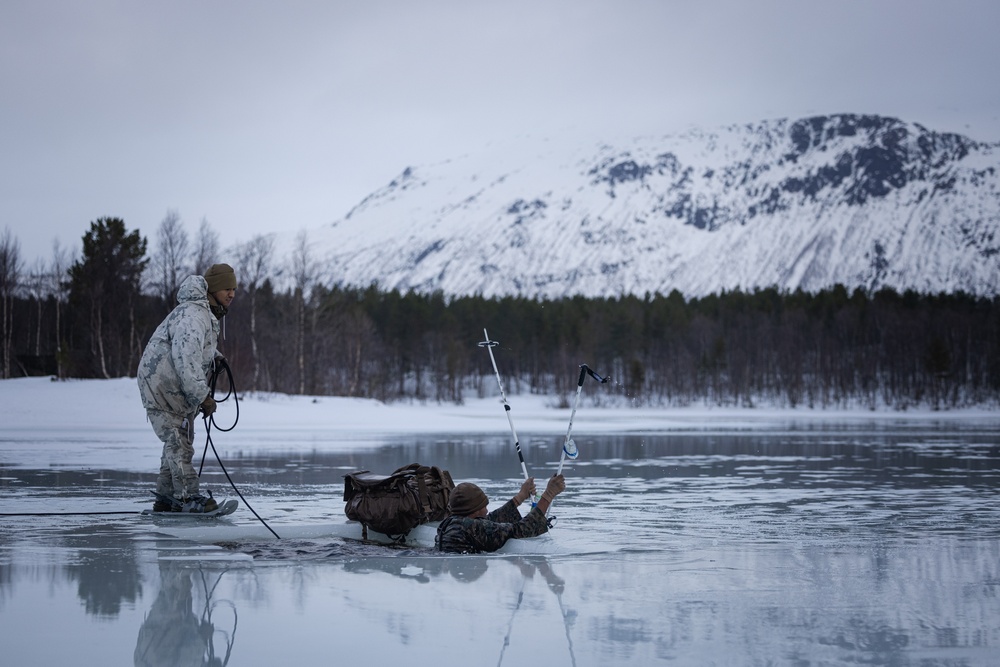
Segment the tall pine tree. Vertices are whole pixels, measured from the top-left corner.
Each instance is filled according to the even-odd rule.
[[[127,232],[124,221],[118,218],[103,218],[91,223],[90,230],[84,235],[82,256],[70,269],[70,302],[76,313],[76,322],[80,325],[86,322],[86,328],[81,330],[83,340],[90,352],[87,367],[77,369],[82,376],[110,378],[133,374],[141,351],[141,343],[136,320],[136,311],[139,304],[141,276],[149,260],[146,256],[147,240],[136,231]]]

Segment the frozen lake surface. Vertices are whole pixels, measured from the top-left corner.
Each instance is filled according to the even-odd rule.
[[[653,423],[641,412],[581,410],[574,431],[581,458],[567,467],[567,490],[552,506],[558,523],[547,536],[515,542],[496,555],[444,557],[428,546],[432,529],[423,527],[415,546],[396,548],[360,543],[343,515],[343,474],[359,468],[385,472],[414,461],[446,467],[456,479],[479,482],[496,507],[519,487],[520,470],[503,413],[493,401],[477,428],[439,432],[407,415],[384,421],[385,433],[345,433],[328,411],[323,429],[300,419],[254,424],[251,415],[275,408],[247,403],[237,431],[212,435],[228,472],[254,509],[281,537],[277,539],[244,507],[222,520],[184,520],[141,517],[158,463],[159,447],[140,414],[63,417],[71,423],[14,416],[0,439],[0,633],[5,665],[223,665],[336,664],[347,661],[488,665],[996,665],[1000,659],[1000,420],[988,414],[965,418],[799,418],[794,416],[702,418]],[[518,397],[511,398],[528,469],[540,480],[555,470],[566,411],[518,412]],[[209,450],[202,484],[221,498],[235,495]],[[126,383],[102,386],[101,413],[129,396]]]

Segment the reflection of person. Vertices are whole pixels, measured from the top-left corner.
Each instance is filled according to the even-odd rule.
[[[153,333],[140,360],[137,375],[143,405],[154,431],[163,444],[160,470],[156,484],[154,511],[207,512],[217,508],[216,500],[199,494],[199,478],[191,463],[193,456],[194,421],[200,411],[207,417],[215,411],[215,400],[211,397],[208,378],[216,358],[222,355],[216,350],[221,322],[234,298],[237,284],[234,270],[227,264],[215,264],[203,276],[191,275],[183,281],[178,292],[178,304]]]
[[[498,551],[509,539],[535,537],[548,531],[545,514],[554,498],[565,489],[564,475],[556,474],[550,479],[537,505],[523,517],[517,507],[535,493],[534,478],[529,478],[523,483],[517,494],[500,508],[491,512],[487,512],[488,498],[481,488],[471,483],[461,483],[452,491],[449,504],[451,515],[443,520],[438,527],[436,541],[439,550],[454,553],[477,553]]]
[[[193,609],[193,589],[192,572],[181,564],[160,562],[161,583],[160,590],[140,628],[134,653],[134,666],[141,667],[219,666],[224,663],[214,654],[213,637],[216,631],[210,617],[198,618]]]
[[[423,584],[431,583],[434,579],[449,573],[456,581],[463,583],[471,583],[481,578],[488,569],[490,559],[482,558],[455,559],[439,556],[416,558],[401,554],[397,556],[385,557],[380,552],[381,547],[366,545],[356,553],[357,557],[348,559],[343,566],[345,571],[362,574],[378,571]]]
[[[562,593],[565,586],[565,581],[556,575],[547,561],[544,557],[534,556],[536,557],[517,557],[512,562],[520,569],[522,574],[526,579],[532,578],[536,572],[539,572],[545,580],[547,585],[552,591],[558,595]]]
[[[453,561],[447,565],[448,573],[457,581],[461,583],[473,583],[481,578],[487,572],[489,565],[489,559],[483,558],[470,558],[466,559],[443,559]]]

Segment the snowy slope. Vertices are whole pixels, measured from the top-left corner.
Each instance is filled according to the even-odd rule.
[[[781,120],[609,144],[571,144],[523,139],[438,164],[408,168],[329,227],[309,232],[313,250],[329,269],[331,279],[344,284],[443,292],[450,295],[607,296],[678,290],[686,296],[757,287],[816,290],[838,283],[852,286],[996,294],[1000,285],[1000,144],[984,144],[891,118],[843,114],[796,120]]]

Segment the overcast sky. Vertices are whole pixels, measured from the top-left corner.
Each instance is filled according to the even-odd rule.
[[[773,118],[844,112],[886,114],[986,141],[1000,141],[1000,3],[995,0],[786,0],[630,0],[280,1],[4,0],[0,5],[0,234],[6,226],[19,241],[25,265],[51,260],[53,240],[77,249],[92,220],[117,216],[155,242],[157,228],[169,210],[177,211],[192,236],[205,218],[229,245],[278,229],[313,229],[333,221],[408,166],[427,164],[469,153],[506,137],[572,135],[586,141],[677,132],[695,124],[708,127]]]

